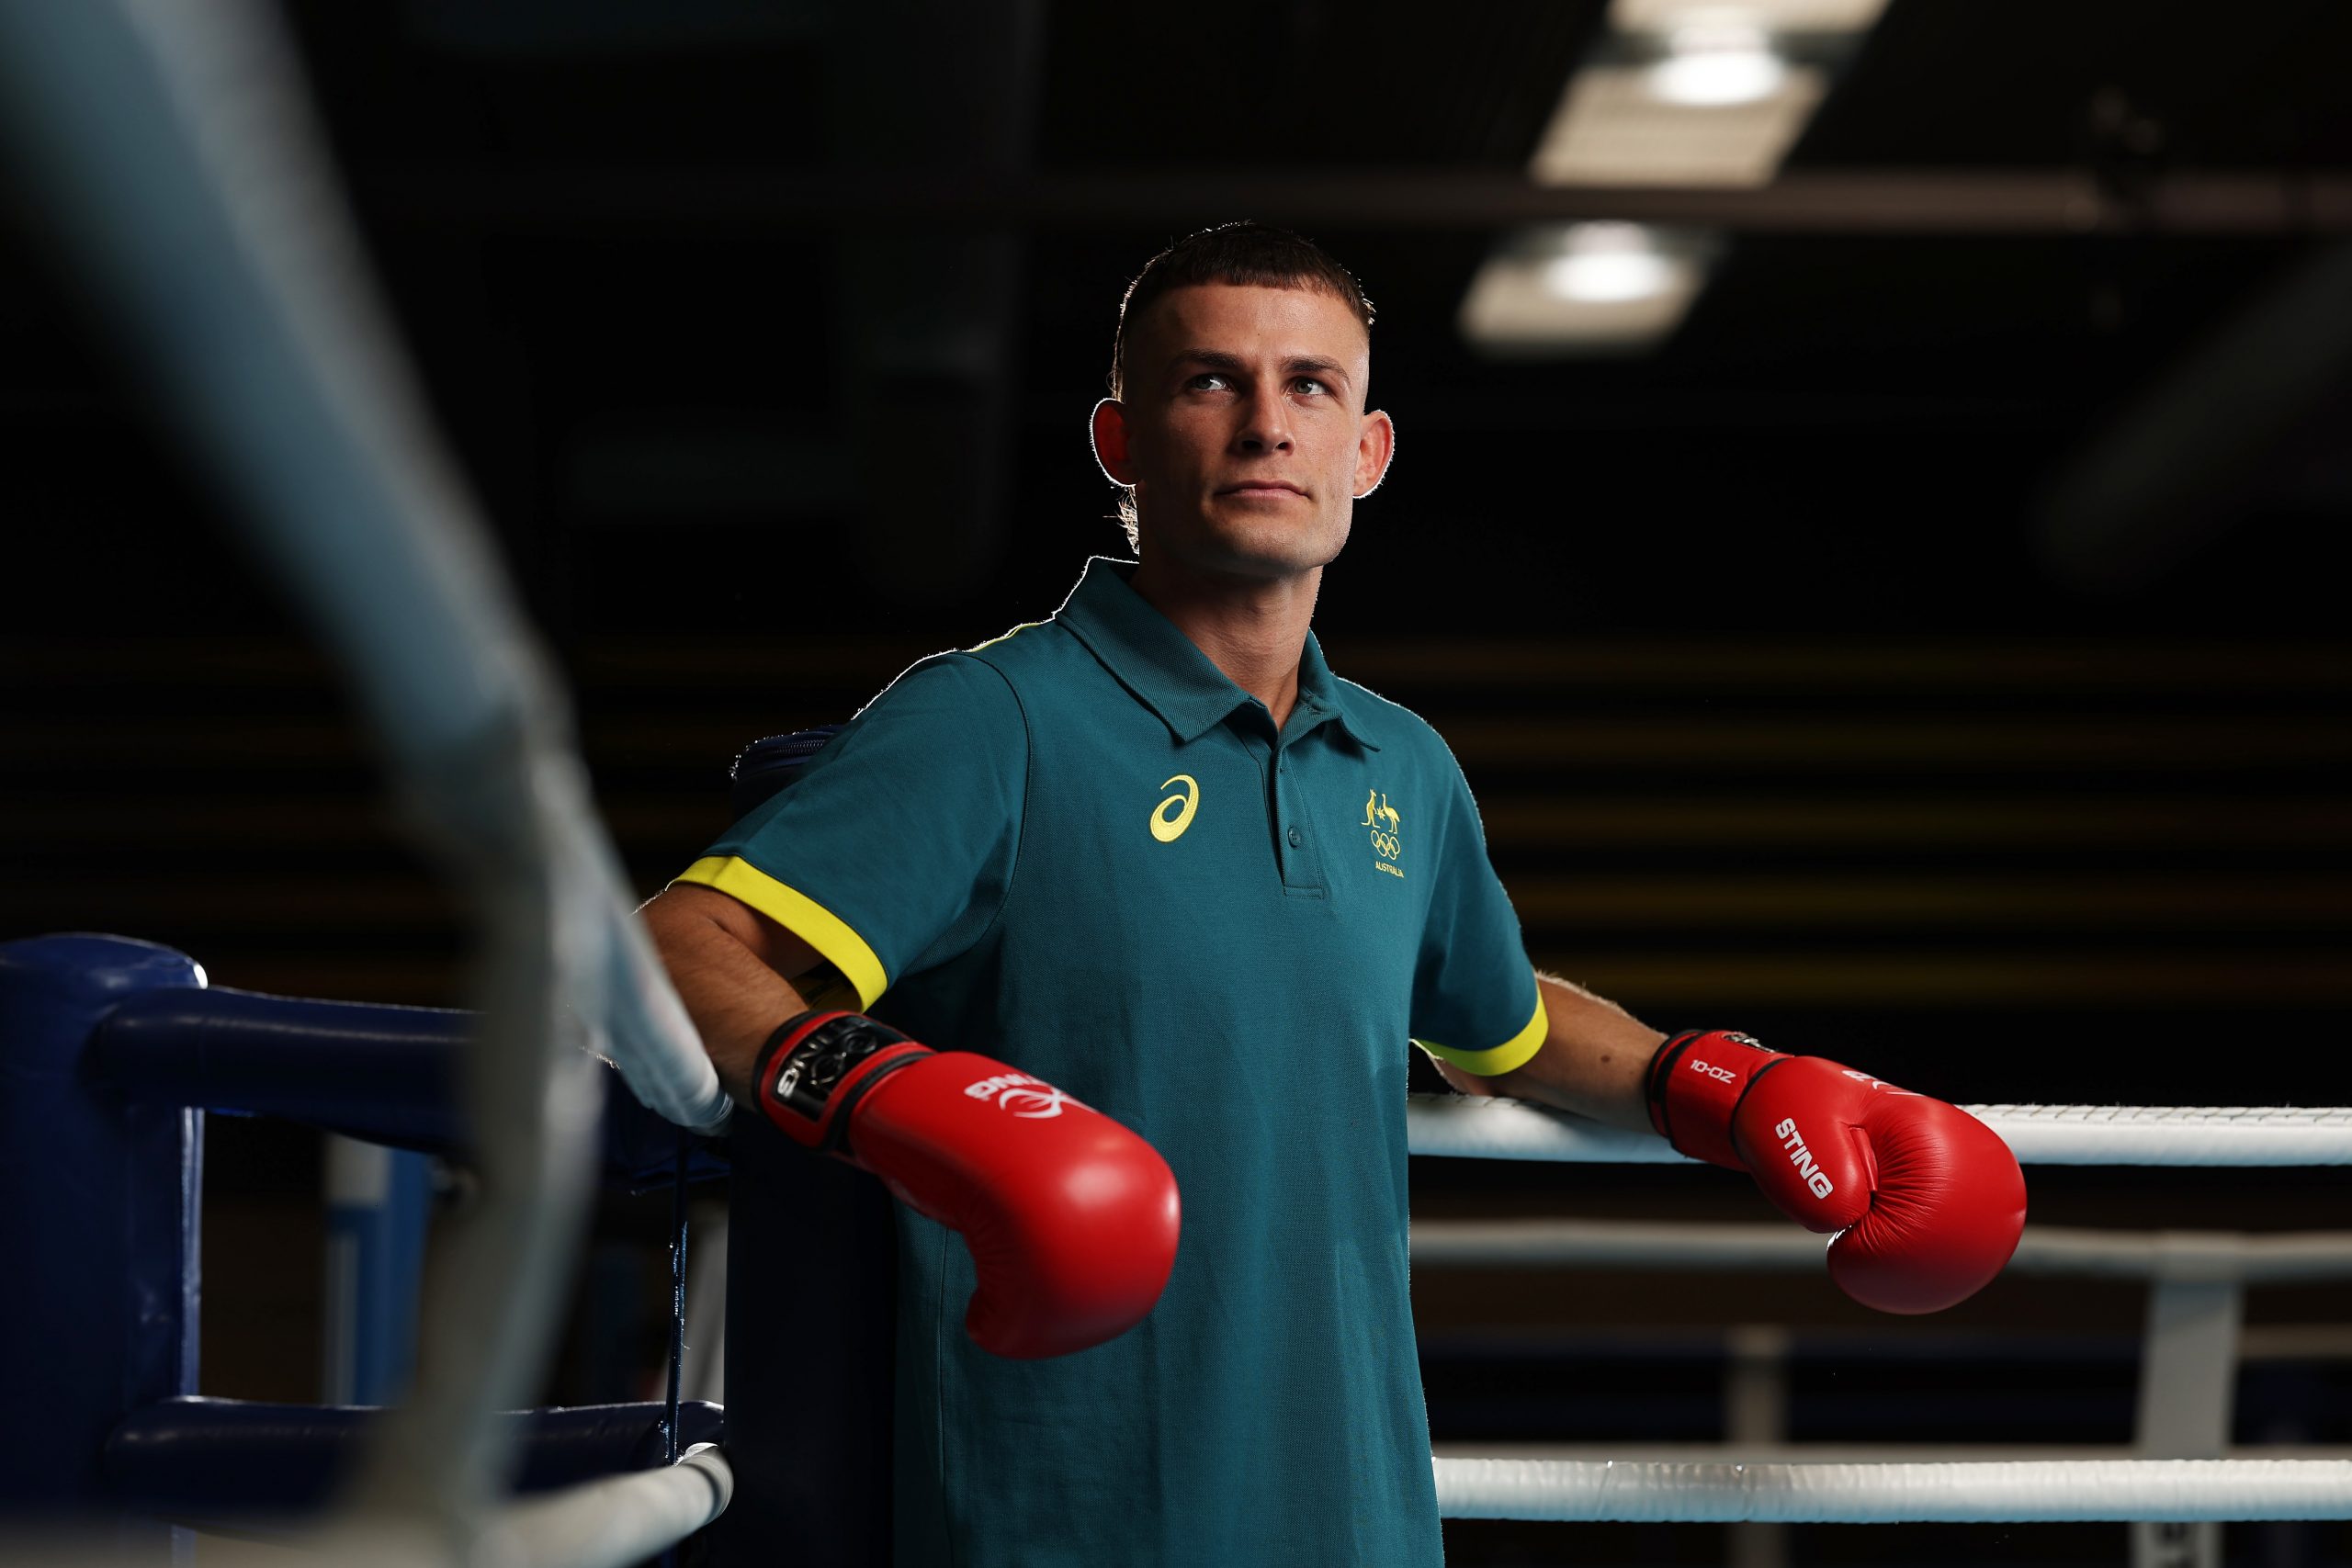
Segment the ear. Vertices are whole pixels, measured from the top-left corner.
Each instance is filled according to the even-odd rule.
[[[1107,478],[1114,484],[1130,487],[1135,483],[1134,471],[1128,450],[1128,434],[1123,405],[1116,400],[1106,398],[1095,404],[1091,420],[1091,436],[1097,462]]]
[[[1373,411],[1363,416],[1360,431],[1358,454],[1353,477],[1353,497],[1358,501],[1369,496],[1384,480],[1395,452],[1396,437],[1394,423],[1384,411]]]

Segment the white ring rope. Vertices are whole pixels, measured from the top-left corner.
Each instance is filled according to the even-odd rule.
[[[1436,1457],[1440,1510],[1446,1517],[1642,1522],[2204,1522],[2352,1518],[2352,1460],[2036,1460],[1885,1463],[1592,1461]],[[2352,1110],[2284,1108],[2177,1108],[1996,1105],[1966,1107],[2007,1140],[2022,1163],[2044,1164],[2278,1167],[2352,1164]],[[1525,1266],[1580,1262],[1678,1268],[1817,1268],[1825,1238],[1770,1227],[1541,1221],[1421,1222],[1411,1232],[1416,1264]],[[2158,1232],[2140,1235],[2037,1226],[2024,1235],[2011,1268],[2024,1272],[2248,1283],[2339,1278],[2352,1271],[2352,1235]],[[1500,1099],[1415,1096],[1407,1115],[1415,1155],[1614,1163],[1668,1163],[1683,1159],[1658,1139]]]
[[[1638,1522],[2017,1522],[2290,1520],[2352,1518],[2352,1461],[2052,1461],[1866,1464],[1835,1463],[1633,1462],[1441,1458],[1433,1461],[1441,1511],[1446,1517]]]
[[[2068,1106],[2004,1104],[1964,1106],[2000,1134],[2022,1162],[2051,1165],[2119,1165],[2249,1167],[2352,1165],[2352,1110],[2337,1108]]]
[[[1412,1224],[1409,1252],[1416,1267],[1562,1267],[1577,1265],[1699,1269],[1811,1270],[1819,1269],[1827,1237],[1781,1225],[1545,1219],[1424,1220]],[[2317,1281],[2352,1277],[2352,1232],[2245,1234],[2183,1231],[2127,1232],[2030,1225],[2007,1268],[2009,1273],[2143,1280],[2192,1280],[2266,1284]]]
[[[2352,1164],[2352,1110],[2336,1108],[2061,1106],[1996,1104],[1963,1107],[2002,1136],[2022,1163],[2048,1165],[2221,1167],[2333,1166]],[[1681,1163],[1685,1158],[1652,1134],[1603,1125],[1516,1100],[1446,1095],[1412,1097],[1408,1109],[1408,1139],[1415,1155],[1619,1164]]]
[[[508,1568],[618,1568],[655,1555],[716,1519],[730,1502],[734,1484],[731,1469],[718,1447],[705,1443],[689,1449],[673,1466],[608,1477],[507,1506],[485,1530],[483,1560]]]
[[[717,1518],[730,1503],[735,1483],[730,1466],[718,1447],[702,1443],[688,1449],[675,1465],[619,1474],[504,1505],[484,1519],[472,1541],[460,1543],[417,1517],[344,1512],[309,1534],[286,1535],[266,1527],[243,1539],[232,1535],[204,1535],[199,1556],[206,1568],[617,1568],[655,1556]],[[154,1568],[155,1551],[123,1548],[98,1531],[0,1536],[0,1562],[40,1562],[50,1568]]]

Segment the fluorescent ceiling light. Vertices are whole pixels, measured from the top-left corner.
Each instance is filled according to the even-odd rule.
[[[1665,34],[1695,21],[1733,21],[1774,33],[1859,33],[1874,26],[1886,0],[1612,0],[1608,21],[1614,31],[1628,34]]]
[[[1567,84],[1531,163],[1530,177],[1540,185],[1753,187],[1768,186],[1827,91],[1829,70],[1877,20],[1885,0],[1610,0],[1610,34]],[[1668,240],[1630,224],[1587,224],[1518,234],[1497,247],[1474,279],[1460,313],[1464,335],[1489,354],[1524,355],[1637,350],[1663,339],[1679,325],[1703,285],[1706,261],[1694,236]]]
[[[1651,298],[1668,291],[1679,278],[1682,269],[1676,260],[1660,253],[1647,230],[1627,223],[1596,222],[1577,225],[1567,231],[1560,254],[1543,265],[1545,286],[1565,301],[1600,304],[1621,303]]]
[[[1648,84],[1654,95],[1668,104],[1693,107],[1725,107],[1770,99],[1780,89],[1787,75],[1787,64],[1774,52],[1763,30],[1745,23],[1696,22],[1679,28],[1668,37],[1666,56],[1649,68]]]
[[[1589,223],[1524,232],[1501,247],[1482,265],[1463,304],[1461,323],[1465,338],[1497,355],[1546,355],[1563,353],[1634,351],[1656,344],[1677,326],[1698,293],[1704,271],[1691,244],[1634,224]]]
[[[1568,83],[1530,166],[1537,184],[1673,185],[1742,187],[1768,185],[1827,91],[1829,68],[1876,19],[1885,0],[1611,0],[1611,36]]]
[[[1630,302],[1653,298],[1668,291],[1678,280],[1679,269],[1665,258],[1651,254],[1603,254],[1562,256],[1545,265],[1544,276],[1546,287],[1562,299],[1577,303],[1607,304]]]
[[[1783,64],[1778,84],[1768,94],[1741,102],[1702,107],[1663,100],[1655,85],[1651,66],[1595,64],[1576,73],[1530,164],[1531,178],[1542,185],[1595,184],[1730,186],[1760,186],[1770,182],[1782,159],[1826,92],[1826,75],[1814,65]]]

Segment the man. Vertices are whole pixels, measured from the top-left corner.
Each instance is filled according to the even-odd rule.
[[[910,670],[785,791],[738,824],[646,913],[729,1091],[804,1136],[773,1087],[799,1077],[810,1008],[866,1007],[918,1043],[993,1056],[1148,1139],[1182,1190],[1182,1238],[1156,1308],[1115,1338],[1046,1360],[992,1356],[954,1328],[976,1267],[940,1224],[902,1209],[896,1547],[903,1563],[1432,1564],[1442,1558],[1407,1285],[1406,1040],[1420,1041],[1454,1081],[1670,1135],[1690,1153],[1754,1168],[1775,1200],[1816,1229],[1845,1229],[1843,1283],[1901,1311],[1941,1304],[1989,1279],[2015,1242],[2023,1189],[1999,1141],[1959,1112],[1815,1060],[1777,1056],[1736,1035],[1665,1037],[1582,988],[1532,972],[1461,773],[1437,735],[1413,714],[1331,675],[1308,628],[1321,576],[1395,453],[1389,416],[1366,408],[1371,310],[1348,273],[1297,236],[1243,223],[1193,236],[1155,259],[1130,288],[1092,442],[1103,472],[1127,491],[1134,567],[1097,558],[1053,619]],[[1873,1158],[1907,1171],[1966,1163],[1983,1197],[1963,1213],[1947,1183],[1907,1202],[1900,1235],[1870,1209]]]

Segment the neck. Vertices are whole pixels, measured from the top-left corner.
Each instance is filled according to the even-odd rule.
[[[1278,731],[1285,725],[1297,698],[1299,667],[1319,584],[1321,568],[1272,579],[1204,573],[1171,564],[1146,550],[1130,582],[1136,591],[1187,636],[1222,672],[1265,706]]]

